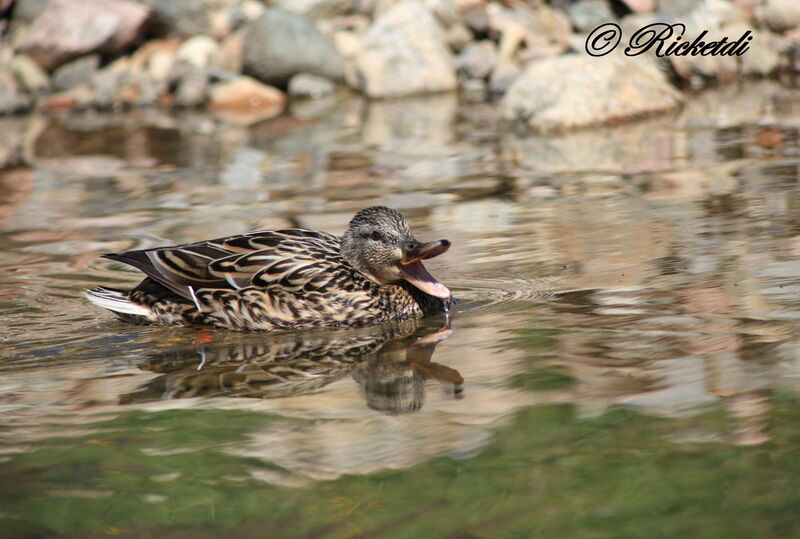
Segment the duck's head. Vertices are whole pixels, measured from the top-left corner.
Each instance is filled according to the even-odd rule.
[[[440,255],[449,249],[451,243],[445,239],[422,243],[416,240],[404,218],[396,211],[381,205],[360,210],[352,219],[342,237],[341,250],[343,257],[355,268],[374,281],[383,284],[395,284],[405,280],[429,295],[443,299],[449,299],[451,295],[449,289],[439,282],[428,273],[421,261]]]

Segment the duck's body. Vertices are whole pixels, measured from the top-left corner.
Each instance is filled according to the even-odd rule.
[[[390,320],[400,320],[448,310],[450,301],[449,290],[432,278],[420,262],[446,251],[450,244],[446,239],[421,245],[414,239],[401,215],[387,208],[373,207],[358,213],[342,237],[322,232],[300,229],[255,232],[183,245],[105,255],[109,259],[125,263],[142,270],[147,276],[138,286],[129,291],[101,288],[89,291],[87,295],[92,302],[113,311],[123,319],[131,322],[160,325],[198,325],[241,330],[281,330],[311,327],[368,325]]]

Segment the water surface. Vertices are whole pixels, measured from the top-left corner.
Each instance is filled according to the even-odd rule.
[[[225,125],[200,112],[143,111],[2,120],[0,130],[24,130],[29,167],[0,172],[0,526],[5,535],[244,537],[456,536],[461,537],[785,537],[800,534],[799,388],[800,196],[800,93],[767,82],[697,94],[676,114],[623,126],[547,136],[521,134],[500,125],[491,105],[460,105],[453,95],[371,104],[350,96],[296,106],[289,115],[248,128]],[[97,258],[101,253],[223,236],[262,227],[305,226],[339,233],[355,211],[378,202],[403,211],[420,239],[449,237],[455,247],[427,265],[461,300],[449,325],[444,317],[367,329],[259,334],[129,326],[85,302],[80,291],[98,284],[128,286],[140,278],[131,268]]]

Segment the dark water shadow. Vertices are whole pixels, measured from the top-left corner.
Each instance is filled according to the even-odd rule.
[[[349,375],[359,385],[368,406],[380,412],[395,414],[414,412],[422,407],[425,396],[425,381],[432,378],[440,382],[449,395],[460,399],[463,389],[463,378],[457,370],[431,361],[437,344],[448,337],[453,330],[430,322],[408,321],[365,330],[317,333],[304,332],[266,335],[243,335],[215,343],[215,333],[199,333],[197,342],[189,347],[149,354],[137,365],[140,369],[161,374],[137,390],[120,396],[120,404],[132,404],[163,400],[198,397],[277,398],[317,393],[333,382]]]

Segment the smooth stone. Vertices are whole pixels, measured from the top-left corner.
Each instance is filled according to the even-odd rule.
[[[180,73],[177,87],[174,94],[174,101],[175,105],[183,107],[193,107],[198,106],[204,103],[208,97],[209,85],[208,77],[205,71],[191,64],[182,64],[178,69]]]
[[[463,95],[466,101],[474,103],[478,102],[482,102],[486,100],[488,96],[488,89],[486,81],[481,78],[476,79],[468,79],[462,83],[462,89]]]
[[[157,35],[169,35],[190,36],[210,33],[212,29],[211,14],[222,4],[217,0],[138,0],[139,2],[148,6],[152,9],[152,25]]]
[[[71,61],[59,67],[53,72],[52,81],[54,89],[58,91],[64,91],[85,83],[93,77],[97,73],[100,63],[100,56],[96,54],[91,54]]]
[[[311,74],[301,73],[292,77],[289,82],[287,92],[290,96],[295,97],[318,99],[333,94],[336,90],[336,85],[328,79]]]
[[[28,56],[24,54],[16,54],[13,59],[11,66],[13,73],[28,93],[35,94],[41,94],[51,90],[51,82],[47,73],[35,62]]]
[[[248,125],[277,116],[284,110],[287,100],[286,95],[277,88],[264,84],[250,77],[242,76],[232,80],[212,85],[209,94],[209,106],[216,116],[233,123]]]
[[[446,33],[446,39],[448,44],[453,51],[459,52],[471,43],[473,42],[474,37],[471,31],[464,24],[456,23],[447,28]]]
[[[115,69],[108,67],[95,74],[92,82],[94,89],[94,104],[97,108],[104,109],[112,108],[118,101],[118,97],[119,91],[128,74],[127,70]]]
[[[517,79],[522,71],[520,67],[515,61],[500,59],[496,64],[489,78],[489,89],[492,94],[496,96],[503,95]]]
[[[489,17],[484,5],[479,4],[464,11],[463,16],[464,23],[472,30],[474,34],[483,35],[489,31]]]
[[[73,59],[90,53],[115,54],[125,49],[142,37],[145,23],[150,13],[149,9],[141,4],[125,0],[82,0],[78,3],[67,0],[51,0],[46,7],[32,23],[20,47],[22,51],[26,53],[47,71],[51,71],[57,67]],[[70,28],[66,33],[63,28]]]
[[[768,30],[757,30],[744,23],[735,23],[724,27],[724,32],[731,36],[739,36],[748,30],[752,33],[753,37],[748,51],[740,57],[739,71],[744,75],[763,76],[769,75],[777,70],[781,60],[780,55],[777,51],[781,48],[781,41],[786,38],[773,34]]]
[[[206,35],[198,35],[188,39],[179,46],[176,52],[176,60],[186,62],[199,68],[204,69],[217,64],[221,55],[220,46],[216,40]]]
[[[15,0],[13,8],[12,17],[14,21],[27,23],[33,21],[39,14],[43,12],[50,0]]]
[[[579,32],[590,32],[602,24],[613,21],[617,18],[611,10],[607,1],[603,0],[581,0],[571,5],[568,10],[570,20],[574,28]]]
[[[500,104],[501,115],[505,120],[523,121],[531,128],[538,131],[560,130],[602,124],[612,120],[625,119],[674,108],[681,102],[682,95],[671,86],[654,61],[641,57],[634,60],[615,54],[594,58],[571,54],[558,57],[543,59],[528,66],[509,88]]]
[[[29,96],[25,95],[16,80],[11,69],[4,67],[0,67],[0,114],[12,114],[25,111],[29,109],[31,104],[31,100]]]
[[[457,58],[455,64],[458,71],[465,74],[468,78],[477,79],[483,79],[489,76],[494,66],[497,55],[497,46],[492,40],[483,40],[471,43],[464,48]]]
[[[363,39],[355,63],[363,92],[370,97],[392,97],[453,90],[457,84],[454,59],[446,43],[446,35],[429,10],[420,4],[412,3],[401,3],[391,8],[371,25]]]
[[[356,7],[357,0],[278,0],[273,3],[275,7],[298,14],[313,20],[330,19],[348,14]]]
[[[765,0],[759,8],[758,15],[772,29],[779,32],[784,32],[792,29],[800,25],[800,3],[796,0]]]
[[[269,7],[261,16],[250,24],[244,33],[243,59],[245,71],[266,83],[282,86],[286,84],[292,76],[298,73],[309,73],[340,81],[344,75],[344,62],[332,42],[320,33],[309,20],[297,14]]]

